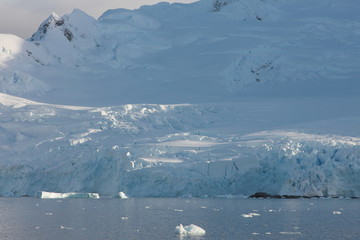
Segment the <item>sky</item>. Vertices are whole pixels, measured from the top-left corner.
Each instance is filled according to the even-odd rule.
[[[29,38],[37,29],[40,24],[53,12],[60,16],[72,12],[73,9],[77,8],[82,10],[93,17],[97,18],[104,12],[109,9],[123,8],[134,9],[144,5],[151,5],[156,3],[160,0],[83,0],[0,0],[0,33],[14,34],[23,38]],[[188,3],[196,1],[194,0],[165,0],[168,2],[177,2]]]

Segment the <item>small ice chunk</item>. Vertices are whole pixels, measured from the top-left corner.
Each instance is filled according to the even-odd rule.
[[[74,229],[70,227],[66,227],[62,225],[61,225],[60,228],[66,230],[72,230]]]
[[[255,216],[260,216],[260,214],[258,213],[249,213],[250,215]]]
[[[187,225],[189,226],[184,226],[181,224],[178,226],[176,226],[175,231],[175,233],[181,235],[185,235],[200,236],[205,235],[206,231],[200,227],[193,224]]]
[[[260,216],[260,214],[258,213],[249,213],[247,214],[241,214],[242,217],[247,218],[251,218],[255,216]]]
[[[302,233],[300,232],[279,232],[280,234],[289,235],[297,235]]]
[[[119,198],[124,199],[128,199],[128,196],[123,192],[119,192]]]

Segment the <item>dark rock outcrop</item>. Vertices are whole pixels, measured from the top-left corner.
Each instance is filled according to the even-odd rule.
[[[311,196],[293,195],[275,195],[269,194],[265,192],[256,192],[256,193],[249,196],[249,198],[261,198],[278,199],[291,199],[308,198],[319,198],[322,196]]]

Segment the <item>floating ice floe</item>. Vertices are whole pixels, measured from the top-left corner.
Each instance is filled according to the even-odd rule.
[[[300,232],[279,232],[280,234],[289,235],[298,235],[302,233]]]
[[[260,216],[260,214],[256,213],[250,213],[248,214],[241,214],[242,217],[247,218],[251,218],[255,216]]]
[[[61,224],[60,229],[71,230],[72,230],[74,229],[70,227],[66,227],[62,225]]]
[[[178,226],[176,226],[175,231],[175,233],[181,235],[185,235],[200,236],[205,235],[205,233],[206,231],[200,227],[193,224],[187,225],[189,226],[184,226],[181,224]]]
[[[78,193],[74,192],[64,193],[50,192],[42,191],[37,194],[37,195],[39,198],[48,199],[55,199],[74,198],[89,198],[96,199],[100,198],[99,194],[97,193]]]
[[[119,192],[119,198],[124,199],[128,199],[128,196],[123,192]]]

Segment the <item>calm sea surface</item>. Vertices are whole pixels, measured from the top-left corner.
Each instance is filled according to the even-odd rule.
[[[181,199],[163,198],[115,199],[76,199],[48,200],[32,198],[0,198],[0,239],[38,240],[47,239],[55,240],[72,239],[76,240],[115,239],[184,239],[240,239],[328,239],[360,239],[360,200],[338,199],[306,199],[285,200],[277,199],[273,200],[265,199]],[[202,237],[181,237],[174,234],[175,227],[181,223],[185,225],[194,224],[206,229],[206,235]],[[250,213],[256,213],[260,216],[245,217]]]

